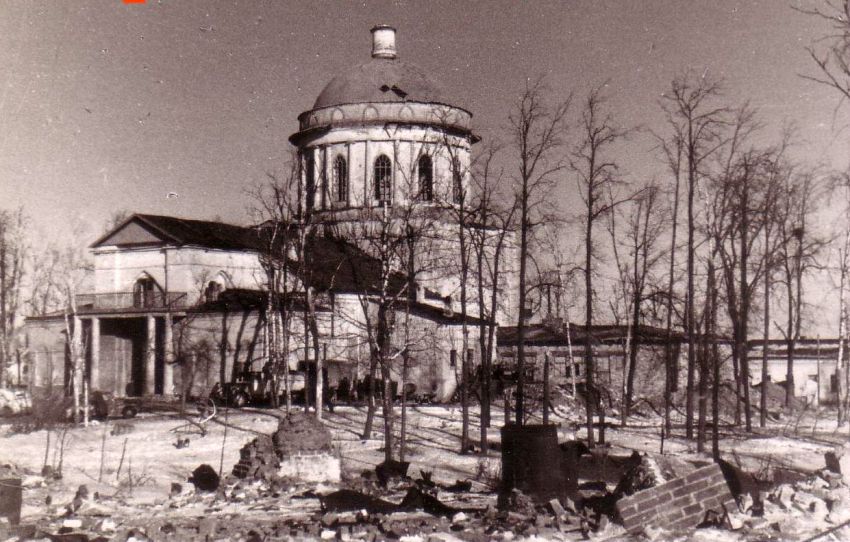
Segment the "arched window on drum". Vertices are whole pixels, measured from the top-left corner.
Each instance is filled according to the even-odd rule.
[[[424,155],[419,158],[418,163],[419,197],[420,201],[433,201],[433,163],[431,157],[427,155]]]
[[[374,162],[374,193],[375,199],[380,204],[388,204],[392,202],[392,165],[390,159],[385,155],[379,155]]]
[[[348,168],[346,159],[342,156],[338,156],[334,159],[333,168],[334,191],[335,201],[344,203],[348,201],[348,188],[349,184],[348,173]]]

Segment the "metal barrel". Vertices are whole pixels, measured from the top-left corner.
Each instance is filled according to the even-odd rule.
[[[552,424],[519,426],[512,424],[501,428],[502,480],[501,493],[506,494],[515,488],[530,496],[537,502],[545,502],[553,498],[563,497],[567,491],[562,464],[562,454],[557,441],[557,426]]]
[[[11,525],[17,525],[20,523],[22,502],[22,482],[20,478],[9,478],[5,479],[0,479],[0,517],[6,517]]]

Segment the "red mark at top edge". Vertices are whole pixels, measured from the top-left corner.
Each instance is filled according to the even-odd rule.
[[[123,0],[123,3],[126,4],[143,4],[147,1],[145,0]]]

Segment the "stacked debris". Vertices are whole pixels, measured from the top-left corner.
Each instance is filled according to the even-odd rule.
[[[332,436],[329,430],[314,417],[301,412],[294,412],[279,421],[277,430],[271,435],[263,435],[251,441],[240,450],[240,460],[233,468],[232,474],[239,479],[260,479],[270,481],[282,478],[306,482],[340,481],[340,460],[333,454]]]
[[[275,478],[280,465],[273,441],[271,436],[263,435],[253,440],[244,446],[240,451],[240,460],[233,468],[232,474],[238,478],[242,479],[249,478],[269,480]]]

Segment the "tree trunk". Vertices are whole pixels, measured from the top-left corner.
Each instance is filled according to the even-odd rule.
[[[542,416],[544,425],[549,424],[549,415],[550,401],[549,388],[550,366],[549,351],[544,351],[544,372],[543,377],[544,383],[543,406],[543,412]]]
[[[594,372],[593,368],[594,364],[592,352],[592,320],[593,316],[592,305],[593,301],[592,288],[592,271],[591,267],[592,253],[593,194],[592,189],[592,183],[588,183],[588,210],[585,227],[585,267],[584,271],[585,287],[585,323],[584,327],[585,335],[584,357],[585,367],[585,390],[586,418],[588,447],[594,447],[593,415],[599,399],[593,380]],[[602,439],[600,434],[600,444]]]
[[[399,450],[399,461],[405,461],[406,451],[407,415],[407,390],[406,384],[408,376],[408,367],[409,363],[407,349],[403,353],[401,391],[401,406]]]
[[[6,231],[5,221],[0,216],[0,389],[6,388],[6,375],[8,335],[12,332],[8,329],[7,308],[7,272],[6,268],[7,250]]]
[[[713,370],[712,387],[712,455],[715,462],[720,458],[719,443],[719,427],[720,423],[719,410],[720,370],[720,360],[717,337],[717,303],[718,293],[716,285],[715,270],[712,258],[709,262],[708,274],[710,303],[710,307],[708,331],[708,335],[711,342],[711,361]]]
[[[625,426],[625,418],[630,416],[634,393],[634,382],[637,369],[637,360],[639,347],[640,343],[639,338],[638,327],[640,324],[640,303],[639,301],[640,293],[636,293],[633,300],[633,309],[631,327],[631,342],[629,352],[629,357],[627,381],[626,394],[624,424]]]
[[[695,324],[694,305],[695,286],[694,282],[695,268],[694,254],[695,250],[694,241],[695,228],[694,215],[694,198],[696,187],[696,150],[694,149],[692,128],[689,123],[688,130],[688,182],[687,205],[687,228],[688,232],[687,249],[687,295],[686,318],[686,329],[688,345],[688,360],[686,400],[686,438],[693,439],[693,429],[695,353],[695,339],[694,330]]]
[[[520,249],[519,298],[517,336],[518,343],[517,348],[517,378],[516,401],[516,424],[520,426],[524,425],[524,400],[525,370],[525,330],[526,319],[525,315],[526,295],[526,276],[528,245],[528,234],[530,229],[528,211],[528,191],[527,180],[522,185],[521,204]]]
[[[367,413],[363,433],[361,437],[364,440],[371,439],[373,429],[374,419],[376,409],[375,396],[375,383],[377,376],[378,354],[375,348],[370,347],[370,355],[369,376],[367,396]]]
[[[308,287],[306,290],[308,313],[308,319],[312,344],[312,348],[314,355],[314,364],[316,372],[315,392],[315,407],[316,411],[315,415],[318,420],[322,419],[323,398],[324,382],[323,367],[319,333],[316,315],[315,297],[312,288]],[[307,346],[305,340],[305,347]]]
[[[748,273],[749,251],[748,245],[749,219],[749,184],[745,177],[743,184],[743,197],[741,211],[742,217],[740,231],[740,285],[741,307],[739,318],[741,330],[738,337],[739,358],[742,374],[741,379],[744,395],[744,409],[745,427],[747,432],[752,432],[752,418],[750,394],[750,376],[748,354],[748,324],[750,305],[750,290],[748,282]]]
[[[793,322],[793,286],[789,284],[788,289],[788,314],[786,328],[786,387],[785,402],[786,408],[791,408],[793,399],[795,394],[794,385],[794,352],[795,342],[793,338],[794,329]]]
[[[388,360],[384,359],[381,364],[381,370],[383,385],[383,408],[384,428],[385,436],[384,440],[385,452],[384,457],[385,461],[393,461],[393,455],[393,396],[390,369]]]
[[[761,386],[760,409],[760,416],[759,423],[762,428],[766,427],[767,415],[767,407],[768,383],[769,375],[768,358],[770,319],[770,300],[771,278],[770,267],[766,266],[765,271],[764,300],[763,345],[761,375],[762,384]],[[767,229],[765,229],[766,247],[768,239]],[[766,258],[771,257],[766,254]]]
[[[847,420],[847,413],[845,397],[846,392],[845,375],[847,368],[844,357],[846,327],[845,312],[845,295],[847,275],[848,271],[847,266],[847,261],[848,257],[847,250],[850,246],[850,228],[848,228],[845,239],[844,251],[842,253],[842,258],[840,271],[839,308],[838,350],[836,364],[837,369],[836,373],[838,405],[837,419],[839,428],[843,426]]]
[[[461,274],[460,289],[461,316],[462,326],[462,367],[461,396],[462,418],[461,447],[461,453],[466,454],[470,446],[469,437],[469,380],[470,376],[469,341],[469,332],[467,320],[467,296],[468,260],[466,252],[465,217],[463,201],[461,197],[459,216],[459,237]]]
[[[698,411],[697,434],[697,450],[700,454],[705,451],[707,421],[708,407],[708,400],[709,358],[709,338],[706,324],[706,328],[700,341],[700,351],[698,361],[699,374],[698,389]],[[706,311],[710,313],[710,293],[706,299]]]
[[[479,335],[478,339],[481,362],[480,403],[480,423],[479,446],[481,455],[487,455],[487,431],[490,425],[490,408],[489,353],[486,342],[485,303],[483,284],[484,279],[483,270],[484,248],[487,241],[482,233],[481,245],[476,254],[477,273],[478,305],[479,311],[478,316],[479,320],[478,329]]]
[[[664,348],[665,370],[664,424],[664,433],[669,437],[672,430],[671,411],[673,394],[678,388],[678,359],[674,359],[673,352],[672,324],[675,264],[675,258],[678,227],[679,193],[680,175],[676,174],[673,205],[673,220],[671,236],[669,273],[668,278],[666,306],[665,344]]]
[[[383,299],[378,309],[378,327],[377,336],[381,374],[383,387],[383,402],[385,460],[390,462],[393,458],[393,398],[391,374],[391,361],[388,355],[391,346],[390,325],[390,310]]]

